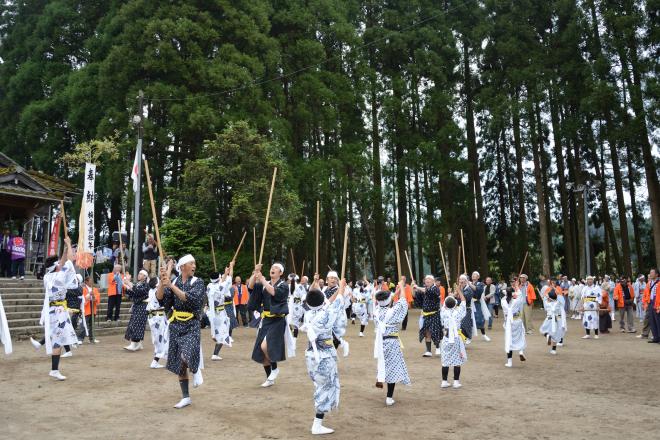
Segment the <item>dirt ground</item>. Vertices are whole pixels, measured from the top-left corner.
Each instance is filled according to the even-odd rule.
[[[359,327],[350,325],[346,334],[351,346],[351,356],[340,359],[341,400],[339,409],[326,416],[325,424],[337,430],[330,438],[357,438],[476,439],[501,438],[633,439],[654,438],[660,429],[660,367],[660,345],[643,342],[631,335],[616,332],[594,340],[583,340],[578,321],[570,321],[566,345],[553,358],[539,333],[528,337],[528,361],[523,364],[514,356],[514,369],[504,368],[502,319],[495,321],[490,344],[478,339],[468,348],[468,361],[462,370],[462,390],[440,389],[440,358],[422,358],[423,344],[417,343],[417,311],[412,311],[408,330],[402,333],[405,357],[413,383],[410,387],[397,386],[394,407],[386,407],[384,390],[375,388],[375,361],[373,357],[373,326],[368,326],[365,338],[358,338]],[[312,385],[305,371],[302,337],[298,344],[298,356],[280,364],[281,373],[275,386],[265,390],[259,387],[264,378],[263,368],[250,360],[256,330],[239,328],[234,333],[235,347],[222,349],[223,361],[211,362],[212,343],[208,328],[202,331],[206,366],[203,386],[190,392],[194,404],[180,411],[171,408],[180,398],[177,377],[165,370],[149,370],[152,347],[149,340],[141,352],[131,353],[121,349],[125,342],[120,335],[103,338],[99,345],[76,348],[73,358],[62,359],[60,369],[69,379],[61,383],[49,378],[50,361],[43,351],[37,354],[27,341],[17,343],[13,355],[0,358],[0,416],[3,439],[143,439],[168,438],[277,439],[311,438],[310,429],[313,418]],[[537,310],[534,321],[537,327],[543,315]]]

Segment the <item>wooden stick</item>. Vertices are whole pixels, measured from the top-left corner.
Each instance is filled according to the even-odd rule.
[[[256,265],[256,227],[253,227],[253,260],[255,267]]]
[[[152,187],[149,170],[148,161],[144,158],[145,170],[147,179],[148,187],[148,191],[150,199],[152,214],[153,223],[156,235],[157,242],[159,250],[160,260],[160,266],[165,264],[164,252],[159,232],[159,228],[157,219],[155,206]]]
[[[400,256],[398,239],[398,235],[396,234],[395,234],[395,250],[396,254],[397,272],[397,282],[399,282],[401,277],[401,267]]]
[[[458,262],[458,267],[457,272],[458,276],[459,278],[460,277],[461,271],[461,263],[460,259],[461,251],[461,247],[459,244],[458,250],[458,254],[457,258]],[[458,277],[457,279],[458,282]]]
[[[262,237],[261,247],[258,261],[258,265],[262,263],[263,255],[267,233],[268,223],[270,212],[272,200],[276,178],[277,171],[277,167],[275,167],[273,173],[270,192],[268,202],[263,234]]]
[[[522,274],[526,260],[528,256],[528,251],[526,251],[526,253],[520,270],[519,273],[518,278]]]
[[[444,254],[442,246],[440,240],[438,243],[439,245],[442,262],[445,273],[447,285],[447,288],[449,288],[450,284],[449,276],[449,272],[447,270]]]
[[[119,243],[120,241],[120,256],[122,268],[122,273],[126,274],[125,273],[125,263],[123,249],[123,244],[121,226],[120,221],[118,221]]]
[[[212,257],[213,259],[214,271],[216,272],[218,271],[217,266],[216,257],[214,249],[214,243],[212,235],[210,238],[211,244]]]
[[[316,226],[315,249],[315,273],[319,273],[319,249],[320,227],[320,201],[317,200],[316,209]]]
[[[463,230],[462,228],[460,229],[461,235],[462,254],[463,260],[463,264],[466,275],[467,273],[467,268],[465,254],[465,248],[464,239]]]
[[[60,207],[61,211],[60,213],[62,218],[63,228],[65,238],[68,238],[68,233],[66,219],[64,205],[62,200],[60,203]]]
[[[345,228],[344,238],[343,253],[342,259],[341,274],[340,280],[344,279],[347,255],[348,234],[349,232],[349,223],[346,223]]]
[[[292,259],[292,263],[293,271],[294,274],[297,273],[296,269],[294,253],[292,247],[290,250],[290,254]]]
[[[244,233],[236,251],[231,261],[235,262],[238,255],[241,249],[244,242],[245,236],[246,238],[247,231],[244,231]]]
[[[404,253],[409,271],[411,276],[411,281],[414,281],[414,278],[412,270],[410,263],[409,257],[407,251],[408,250],[404,250]]]
[[[302,263],[302,267],[300,275],[300,280],[302,280],[303,275],[304,277],[304,272],[306,260],[304,259]]]

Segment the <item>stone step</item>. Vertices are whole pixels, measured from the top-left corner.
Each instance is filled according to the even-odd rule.
[[[12,300],[11,305],[3,302],[4,308],[6,313],[19,312],[34,311],[38,311],[40,312],[43,305],[43,299],[37,301],[35,300]],[[102,301],[98,309],[103,311],[107,311],[107,301]],[[131,307],[132,303],[125,301],[127,302],[122,302],[121,309],[127,309]]]
[[[39,324],[40,316],[35,318],[23,318],[8,320],[8,327],[11,329],[19,327],[25,327],[38,326]],[[122,322],[127,323],[130,317],[130,313],[128,313],[128,309],[121,311],[119,318]],[[106,324],[105,319],[105,315],[104,313],[100,315],[100,322]]]
[[[36,299],[40,298],[43,299],[44,295],[44,291],[21,292],[17,292],[13,291],[8,293],[1,293],[0,296],[4,304],[7,300],[14,299]]]
[[[24,327],[11,328],[11,336],[13,341],[22,341],[27,340],[31,336],[38,340],[43,337],[43,328],[40,326],[24,326]],[[99,336],[103,336],[120,334],[124,334],[127,322],[122,321],[121,325],[115,323],[109,324],[102,322],[94,325],[94,334],[95,338],[99,338]],[[149,332],[148,325],[146,331]]]
[[[30,288],[39,288],[43,289],[43,281],[34,281],[32,282],[24,281],[22,282],[0,282],[0,292],[4,291],[4,289]]]
[[[43,286],[32,286],[34,287],[26,286],[18,286],[16,287],[0,287],[0,296],[4,297],[4,295],[14,293],[26,293],[39,292],[43,293]]]

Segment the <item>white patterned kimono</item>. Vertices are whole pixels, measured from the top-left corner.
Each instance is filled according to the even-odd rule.
[[[233,340],[229,333],[231,322],[226,310],[227,305],[225,305],[227,295],[231,296],[231,279],[228,275],[224,281],[220,280],[214,283],[207,284],[207,294],[209,307],[207,313],[211,327],[213,338],[216,342],[231,347]]]
[[[369,317],[367,305],[368,302],[371,297],[371,285],[365,288],[357,287],[353,290],[353,297],[355,301],[352,305],[352,311],[360,321],[360,325],[368,325]]]
[[[169,343],[169,325],[165,311],[156,297],[156,288],[149,290],[149,294],[148,303],[146,309],[148,312],[148,322],[150,329],[151,339],[154,346],[154,357],[159,358],[157,359],[167,358]]]
[[[297,284],[293,293],[289,298],[289,312],[288,319],[290,320],[290,324],[296,328],[299,328],[303,323],[305,312],[303,304],[306,298],[307,290],[303,284]]]
[[[340,386],[337,365],[337,353],[333,343],[333,331],[340,315],[344,314],[342,297],[338,296],[332,304],[327,304],[318,310],[307,310],[304,315],[304,324],[300,329],[307,332],[309,346],[305,353],[307,371],[315,386],[313,398],[316,413],[326,413],[339,406]]]
[[[397,302],[391,307],[382,307],[376,304],[374,315],[374,321],[376,328],[376,336],[374,348],[374,358],[378,359],[377,368],[377,382],[384,383],[402,383],[406,385],[410,384],[410,380],[406,364],[404,359],[400,340],[398,336],[400,326],[406,316],[408,309],[408,305],[405,295],[402,294]]]
[[[513,298],[510,305],[508,302],[506,296],[501,299],[501,303],[505,316],[504,326],[505,332],[505,352],[514,351],[523,351],[526,347],[525,327],[521,315],[522,310],[526,301],[526,295],[519,291],[517,298]]]
[[[52,354],[52,348],[60,348],[66,345],[73,345],[78,343],[78,339],[73,328],[66,306],[66,298],[67,286],[71,285],[76,282],[76,274],[72,261],[67,261],[59,271],[45,274],[43,279],[45,292],[43,305],[41,314],[40,323],[44,327],[46,348],[47,354]]]
[[[0,298],[0,343],[4,345],[5,354],[9,355],[13,351],[11,338],[8,326],[8,323],[3,305],[1,297]]]
[[[543,301],[546,314],[546,318],[539,330],[544,335],[549,335],[554,342],[560,342],[563,338],[565,334],[567,326],[566,321],[566,315],[563,302],[556,300],[550,300],[544,296]]]
[[[443,367],[451,367],[463,365],[467,360],[467,355],[463,339],[459,333],[460,326],[467,312],[465,303],[464,301],[452,308],[442,307],[441,312],[441,320],[445,331],[445,335],[441,342],[441,359]]]
[[[582,296],[583,318],[582,317],[583,327],[587,330],[599,330],[599,309],[602,298],[602,290],[600,286],[592,285],[593,286],[584,285],[582,292]]]

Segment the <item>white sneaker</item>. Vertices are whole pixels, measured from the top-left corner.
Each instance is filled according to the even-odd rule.
[[[59,357],[64,358],[72,357],[73,355],[72,351],[68,351],[70,352],[66,352]]]
[[[644,336],[641,334],[640,334],[635,337],[639,339],[640,339]],[[31,337],[31,339],[32,339],[32,338]],[[33,345],[34,345],[34,344],[33,343]],[[35,348],[36,348],[36,347],[35,346]]]
[[[560,342],[558,343],[557,344],[558,347],[563,347],[563,343]]]
[[[363,332],[359,332],[359,337],[364,337],[364,333]]]
[[[315,418],[313,424],[311,431],[312,435],[317,435],[330,434],[334,432],[335,431],[331,429],[323,426],[322,424],[323,420],[321,419]]]
[[[40,349],[42,345],[37,341],[34,338],[30,337],[30,341],[32,345],[35,349],[36,350]],[[641,337],[641,336],[642,335],[638,336]]]
[[[471,339],[467,339],[466,338],[465,343],[466,346],[471,344]]]
[[[151,362],[150,367],[152,369],[157,369],[164,368],[164,366],[160,364],[155,360],[152,360],[152,364]]]
[[[595,335],[594,338],[595,339],[599,339],[599,335]]]
[[[132,351],[137,351],[137,344],[138,343],[132,342],[127,346],[123,347],[125,350]]]
[[[487,342],[490,342],[491,340],[491,338],[487,335],[483,334],[485,335],[482,335],[483,339]]]
[[[78,340],[77,345],[78,345],[82,346],[84,342],[83,340]]]
[[[557,354],[556,350],[550,350],[550,354],[552,355],[556,355]]]
[[[449,388],[450,386],[450,384],[446,381],[443,380],[441,383],[440,387],[443,388]]]
[[[52,370],[49,372],[49,376],[54,378],[60,381],[66,380],[66,377],[62,375],[59,371],[60,370]]]
[[[435,355],[440,356],[441,354],[441,350],[438,346],[435,351]]]
[[[193,388],[197,388],[203,384],[203,378],[201,370],[201,368],[198,368],[197,373],[196,371],[193,375]]]
[[[144,346],[143,348],[143,345],[141,341],[137,343],[136,344],[136,351],[141,350],[143,350]]]
[[[100,344],[100,340],[96,339],[94,339],[93,342],[91,340],[90,343],[98,344],[99,342]]]
[[[183,408],[187,406],[191,405],[192,402],[190,397],[185,397],[187,398],[182,398],[174,407],[174,408],[179,409]]]
[[[24,280],[25,279],[23,275],[22,277],[21,275],[20,280]]]
[[[212,361],[218,361],[223,360],[221,359],[223,358],[218,355],[212,355],[211,358]]]
[[[387,397],[386,398],[386,406],[390,406],[394,405],[395,401],[393,398]]]
[[[507,359],[507,364],[506,362],[505,367],[510,368],[512,368],[512,359]]]
[[[432,357],[432,353],[430,351],[426,351],[423,355],[423,357]]]
[[[263,383],[262,382],[261,387],[265,388],[270,387],[274,385],[274,382],[268,379]]]
[[[280,371],[279,368],[275,368],[277,369],[273,369],[268,377],[268,380],[274,382],[278,376]]]
[[[589,335],[586,335],[582,336],[582,339],[589,339],[592,337]]]
[[[460,382],[458,380],[454,380],[452,387],[455,389],[461,388],[462,386]]]
[[[16,280],[17,279],[15,275],[14,277],[13,275],[12,280]]]
[[[343,357],[347,357],[349,356],[350,348],[348,341],[342,340],[341,344]]]

